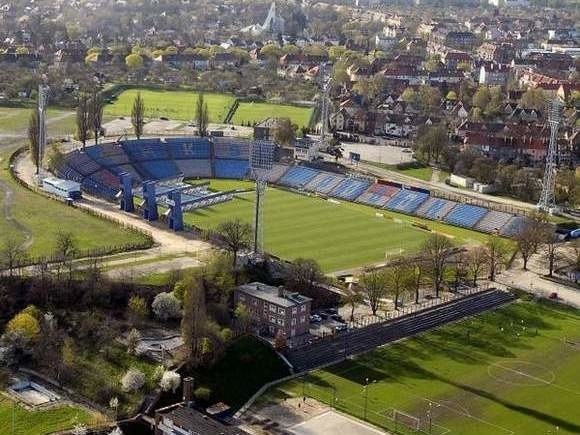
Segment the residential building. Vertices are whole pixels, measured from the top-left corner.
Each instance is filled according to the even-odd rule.
[[[494,86],[504,86],[507,84],[508,76],[508,70],[507,66],[499,64],[493,63],[484,63],[480,68],[479,79],[479,83],[483,85]]]
[[[280,333],[290,338],[309,333],[309,321],[312,299],[295,292],[286,291],[283,287],[276,287],[257,282],[237,286],[234,292],[235,305],[242,304],[246,306],[251,318],[258,328],[260,333],[269,336],[275,336]]]

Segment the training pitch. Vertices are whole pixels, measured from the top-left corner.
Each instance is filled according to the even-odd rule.
[[[518,301],[508,306],[374,351],[354,359],[283,384],[270,391],[264,399],[277,402],[286,397],[312,397],[358,418],[366,420],[393,433],[409,433],[480,435],[580,434],[580,371],[580,311],[547,302],[530,302]],[[417,432],[411,426],[419,427]]]
[[[303,107],[279,104],[245,102],[241,102],[238,107],[232,119],[232,123],[239,125],[249,123],[254,124],[270,117],[281,117],[288,118],[299,127],[307,127],[312,113],[312,109],[307,107]]]
[[[265,250],[284,259],[292,260],[299,257],[316,259],[326,272],[333,272],[386,261],[386,255],[408,254],[417,252],[431,233],[413,226],[412,222],[420,222],[437,232],[448,235],[458,244],[476,243],[485,240],[486,236],[480,233],[373,208],[345,201],[327,200],[272,187],[267,190],[263,214],[265,226],[264,235]],[[205,209],[185,213],[185,222],[203,228],[215,228],[220,222],[237,218],[252,224],[254,192],[238,194],[234,200]],[[253,183],[228,180],[211,180],[211,188],[224,191],[239,188],[253,189]]]
[[[114,102],[105,108],[105,114],[111,116],[130,116],[135,96],[140,92],[144,101],[145,109],[145,116],[148,118],[156,118],[165,117],[178,120],[188,121],[195,119],[196,104],[199,94],[194,91],[175,91],[140,89],[131,89],[121,93]],[[205,93],[204,98],[208,108],[210,122],[221,123],[227,114],[235,99],[232,95],[212,93]]]

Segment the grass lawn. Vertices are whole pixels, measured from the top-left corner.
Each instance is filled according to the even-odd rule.
[[[145,104],[146,114],[146,118],[152,118],[167,117],[171,119],[182,120],[186,121],[194,119],[195,115],[195,105],[199,94],[194,91],[174,91],[141,89],[143,90],[131,89],[123,92],[119,95],[116,101],[105,107],[105,115],[112,116],[130,116],[135,96],[140,92]],[[207,93],[203,95],[208,106],[210,122],[214,122],[221,123],[225,117],[234,101],[234,96],[225,94]]]
[[[84,250],[102,247],[117,246],[129,243],[144,241],[145,237],[139,233],[123,229],[112,223],[86,214],[73,208],[30,191],[13,181],[8,171],[8,161],[11,151],[1,151],[0,156],[0,245],[11,235],[24,242],[27,236],[32,240],[27,252],[32,256],[48,255],[53,250],[55,235],[58,231],[70,231],[76,239],[80,248]],[[8,210],[13,220],[7,218],[5,208],[6,199],[5,186],[13,193]]]
[[[27,128],[32,110],[31,108],[12,108],[0,107],[0,133],[9,134],[25,133]],[[73,133],[75,129],[75,121],[74,112],[58,109],[49,108],[47,112],[47,127],[49,135],[57,135],[69,133]]]
[[[14,416],[15,428],[14,435],[42,435],[73,428],[75,424],[83,423],[88,424],[95,423],[95,416],[82,409],[69,406],[65,406],[39,411],[29,411],[19,406],[13,407],[13,402],[6,398],[0,396],[0,433],[5,434],[12,434],[13,415]]]
[[[291,121],[299,127],[308,126],[312,110],[312,108],[287,105],[253,102],[241,102],[232,119],[232,123],[237,124],[259,122],[269,117],[286,117],[291,119]]]
[[[431,408],[433,434],[491,435],[510,434],[580,434],[580,371],[580,311],[553,304],[519,301],[503,308],[381,348],[350,361],[312,373],[305,378],[285,383],[269,393],[262,401],[278,400],[282,397],[306,395],[330,404],[334,400],[337,409],[364,419],[366,378],[369,382],[367,420],[389,430],[394,430],[393,408],[420,419],[422,433],[430,433],[428,413]]]
[[[265,198],[264,218],[265,226],[264,240],[266,250],[278,256],[290,260],[300,257],[315,258],[326,272],[337,271],[383,261],[386,253],[395,254],[401,253],[406,254],[413,253],[420,249],[422,243],[429,236],[429,232],[410,226],[414,222],[421,222],[428,226],[431,230],[446,234],[460,244],[483,242],[488,237],[484,234],[383,210],[379,210],[363,205],[346,202],[337,203],[314,197],[309,197],[276,188],[269,188]],[[185,221],[202,228],[215,228],[221,221],[238,218],[252,223],[254,194],[250,192],[240,194],[232,201],[201,210],[193,211],[185,214]],[[246,188],[251,187],[251,183],[228,180],[211,180],[212,189],[225,190],[239,187]]]

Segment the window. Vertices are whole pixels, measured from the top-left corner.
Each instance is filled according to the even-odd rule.
[[[292,318],[291,323],[294,327],[297,323],[297,319],[296,318]]]
[[[305,323],[306,321],[306,316],[301,316],[300,321],[301,323]]]
[[[245,295],[241,294],[239,296],[239,301],[245,301],[246,299]]]
[[[306,305],[302,305],[301,308],[301,312],[305,312],[306,310]]]
[[[271,304],[270,304],[269,308],[271,312],[276,313],[277,311],[277,307],[275,305]]]
[[[278,320],[277,318],[277,324],[283,326],[285,325],[285,323],[284,319],[279,318]]]
[[[269,319],[270,322],[272,323],[276,323],[276,318],[274,316],[270,316]]]
[[[292,313],[293,315],[297,314],[297,307],[293,307],[292,309]]]
[[[278,308],[278,314],[284,315],[285,313],[285,309],[283,308]]]
[[[257,299],[253,299],[252,301],[253,305],[258,305],[258,300]]]

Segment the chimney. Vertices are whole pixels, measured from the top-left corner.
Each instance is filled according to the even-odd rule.
[[[188,377],[183,379],[183,402],[184,402],[189,406],[193,401],[194,379],[193,377]]]
[[[285,296],[285,291],[283,286],[279,286],[278,289],[278,296],[282,298]]]

